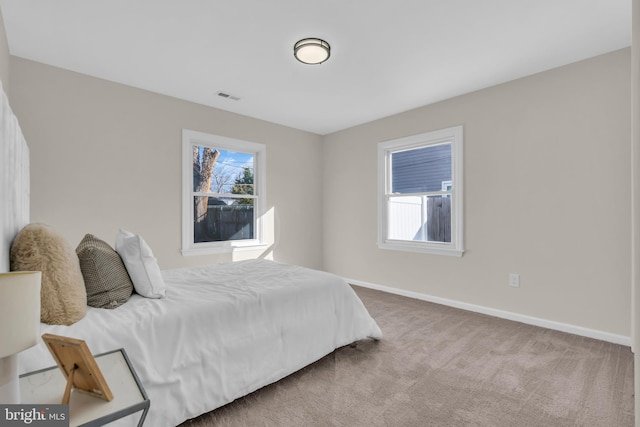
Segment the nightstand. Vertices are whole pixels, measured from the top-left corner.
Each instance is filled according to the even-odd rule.
[[[124,349],[120,349],[94,356],[99,367],[106,381],[114,396],[113,400],[109,402],[78,391],[72,392],[69,405],[69,415],[70,427],[91,427],[102,426],[115,420],[137,412],[142,411],[138,426],[142,426],[150,406],[150,401]],[[65,390],[66,380],[58,366],[20,375],[21,403],[40,404],[60,404]]]

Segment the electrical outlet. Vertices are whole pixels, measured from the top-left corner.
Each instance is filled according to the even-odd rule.
[[[514,287],[520,287],[520,278],[519,274],[514,273],[510,273],[509,276],[509,286]]]

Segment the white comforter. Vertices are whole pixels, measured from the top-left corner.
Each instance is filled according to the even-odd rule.
[[[310,269],[263,260],[251,260],[238,262],[163,271],[168,296],[164,299],[147,299],[135,294],[125,305],[113,310],[90,308],[85,318],[70,326],[42,325],[42,332],[84,339],[94,354],[120,348],[125,348],[151,400],[151,407],[145,425],[157,427],[172,426],[221,406],[284,377],[321,358],[339,347],[367,337],[379,339],[382,333],[358,297],[344,280],[334,275]],[[42,344],[19,354],[21,373],[56,365],[47,349]],[[135,425],[137,416],[125,419],[121,424]]]

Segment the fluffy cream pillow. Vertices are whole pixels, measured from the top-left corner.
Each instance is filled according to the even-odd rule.
[[[47,225],[41,224],[29,224],[20,231],[13,242],[10,252],[10,265],[12,271],[42,271],[41,300],[41,321],[50,324],[70,325],[83,318],[86,313],[87,303],[86,292],[78,258],[72,247],[64,238]]]
[[[144,239],[140,236],[124,230],[120,230],[116,238],[115,249],[122,259],[133,283],[136,292],[141,295],[148,298],[164,298],[166,291],[166,286],[161,274],[161,271],[151,249]]]

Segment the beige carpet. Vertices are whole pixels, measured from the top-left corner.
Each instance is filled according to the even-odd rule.
[[[379,342],[367,340],[340,349],[293,375],[237,401],[183,424],[189,427],[230,426],[457,426],[517,427],[583,426],[614,427],[633,426],[633,358],[630,348],[513,322],[363,288],[354,287],[386,336]]]

